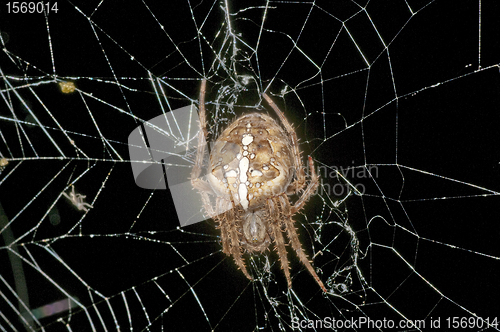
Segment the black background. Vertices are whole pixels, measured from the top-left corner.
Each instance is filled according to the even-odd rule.
[[[25,108],[30,107],[58,144],[62,155],[38,125],[23,125],[36,153],[11,121],[1,119],[0,126],[4,139],[0,151],[10,161],[0,184],[0,201],[11,226],[19,253],[32,265],[35,261],[44,275],[28,264],[24,266],[32,309],[73,295],[87,308],[39,320],[48,331],[67,330],[56,318],[62,317],[76,331],[98,330],[115,329],[114,316],[122,329],[149,330],[188,330],[192,328],[241,331],[290,329],[291,301],[309,319],[333,317],[337,319],[362,316],[374,319],[421,319],[480,316],[497,316],[500,220],[497,209],[499,201],[499,49],[498,4],[482,3],[481,45],[479,49],[479,14],[478,1],[403,1],[275,3],[245,11],[231,3],[230,12],[239,13],[231,26],[251,48],[259,48],[249,63],[241,60],[252,51],[239,42],[237,73],[258,76],[260,86],[277,95],[286,85],[297,90],[283,98],[273,97],[296,127],[305,155],[312,154],[317,166],[348,167],[376,166],[377,178],[348,178],[366,187],[364,196],[352,196],[336,210],[316,196],[310,201],[303,215],[297,216],[299,232],[307,252],[329,249],[313,261],[324,281],[342,266],[349,240],[344,232],[331,244],[339,229],[333,222],[347,221],[361,242],[358,266],[366,281],[353,275],[352,293],[324,298],[316,284],[291,253],[294,296],[285,297],[286,283],[275,254],[270,254],[274,282],[266,286],[267,293],[281,302],[274,308],[269,305],[261,282],[250,283],[221,250],[217,231],[210,220],[179,230],[169,192],[145,190],[135,186],[129,162],[127,139],[134,127],[162,112],[148,78],[148,73],[167,82],[166,93],[172,110],[198,99],[201,77],[209,77],[207,96],[209,113],[221,85],[227,85],[235,71],[212,67],[219,50],[230,64],[230,46],[223,46],[224,15],[219,2],[147,2],[149,11],[142,2],[98,1],[58,2],[59,12],[48,15],[49,42],[44,14],[7,14],[5,4],[0,10],[0,29],[7,44],[0,56],[3,101],[0,116],[11,118],[10,104],[21,121],[34,122]],[[80,174],[85,173],[74,186],[95,205],[85,217],[63,198],[53,204],[61,191]],[[8,301],[17,307],[17,300],[2,282],[3,305],[0,326],[22,328]],[[0,244],[1,276],[13,286],[7,246]],[[73,80],[81,93],[62,95],[53,80]],[[314,217],[322,216],[321,245],[313,241]],[[255,88],[237,102],[250,106],[258,100]],[[59,128],[59,124],[86,154],[76,152]],[[110,140],[123,162],[103,144],[99,132]],[[27,105],[23,105],[6,82],[11,83]],[[327,176],[322,184],[345,183]],[[59,223],[50,223],[49,212],[59,215]],[[124,296],[132,319],[128,319]],[[197,28],[204,38],[197,39]]]

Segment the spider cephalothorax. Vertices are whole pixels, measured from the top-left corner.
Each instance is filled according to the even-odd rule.
[[[326,289],[314,270],[302,248],[292,218],[303,206],[318,186],[318,178],[314,170],[312,158],[309,157],[311,180],[294,205],[289,202],[289,196],[303,190],[306,184],[306,178],[302,164],[296,135],[292,127],[273,101],[264,92],[263,96],[283,123],[283,128],[270,116],[260,113],[249,113],[238,118],[223,131],[216,140],[211,152],[207,178],[208,183],[198,178],[201,173],[205,144],[199,144],[191,179],[193,185],[202,195],[205,211],[217,222],[220,229],[224,253],[233,256],[237,265],[251,281],[242,257],[242,252],[264,251],[274,241],[289,287],[291,282],[283,232],[286,232],[291,247],[325,293]],[[205,142],[207,132],[204,100],[206,83],[204,79],[200,91],[200,130],[198,142]],[[216,196],[215,208],[211,205],[208,195]]]

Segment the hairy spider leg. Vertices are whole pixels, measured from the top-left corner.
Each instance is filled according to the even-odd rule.
[[[230,248],[230,252],[239,268],[250,281],[254,279],[249,275],[242,257],[242,254],[240,248],[240,243],[238,233],[235,223],[236,214],[239,216],[238,209],[231,209],[224,213],[226,219],[223,224],[229,224],[227,228],[229,229],[229,235],[231,243]]]
[[[317,175],[314,169],[314,165],[311,155],[310,157],[309,155],[308,160],[311,176],[311,180],[309,184],[303,193],[291,208],[291,215],[293,215],[301,210],[307,201],[315,192],[319,184],[318,176]]]
[[[295,170],[296,174],[296,178],[289,188],[291,192],[287,192],[290,194],[295,193],[303,189],[306,181],[304,170],[302,167],[301,154],[298,147],[298,139],[296,134],[292,126],[288,121],[281,110],[278,107],[274,101],[265,93],[261,94],[267,102],[273,109],[280,119],[284,126],[291,140],[291,144],[293,151]]]
[[[211,218],[215,218],[215,213],[212,209],[208,195],[209,192],[213,193],[211,186],[207,182],[200,179],[199,176],[200,176],[203,162],[203,158],[205,154],[207,134],[206,123],[205,98],[206,88],[206,79],[203,79],[200,90],[199,103],[199,109],[200,129],[198,135],[198,143],[195,163],[192,169],[191,176],[191,180],[192,186],[198,190],[201,196],[204,207]]]
[[[286,225],[287,235],[293,250],[295,251],[301,262],[305,265],[309,272],[313,277],[321,288],[326,294],[327,290],[321,280],[316,273],[303,249],[297,234],[297,228],[295,228],[290,207],[286,199],[282,196],[279,197],[283,213],[283,215]]]
[[[289,290],[292,285],[290,274],[290,269],[285,244],[285,240],[279,222],[282,219],[280,215],[280,209],[279,202],[275,201],[277,197],[274,197],[267,200],[271,229],[275,244],[275,248],[277,252],[281,262],[281,266],[284,272],[287,282]]]

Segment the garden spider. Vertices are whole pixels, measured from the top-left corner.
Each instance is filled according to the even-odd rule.
[[[253,280],[246,268],[242,255],[245,251],[252,252],[263,252],[274,241],[289,288],[291,288],[290,271],[283,233],[286,232],[290,246],[324,292],[328,292],[305,254],[298,237],[292,216],[301,210],[318,186],[318,177],[315,172],[312,157],[307,158],[312,179],[306,187],[306,177],[302,163],[296,135],[292,127],[283,114],[267,94],[263,93],[263,97],[275,112],[282,122],[284,129],[270,116],[260,113],[249,113],[238,118],[225,129],[216,140],[210,155],[210,162],[206,181],[199,178],[202,170],[207,138],[205,101],[206,83],[205,78],[201,84],[199,101],[200,117],[200,127],[196,159],[191,175],[192,186],[198,190],[202,197],[204,208],[210,217],[215,220],[221,231],[221,236],[224,253],[233,257],[238,267],[248,279]],[[288,196],[303,192],[292,206]],[[215,207],[212,206],[208,195],[214,195],[216,199]]]

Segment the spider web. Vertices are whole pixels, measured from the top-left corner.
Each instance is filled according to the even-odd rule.
[[[498,6],[491,3],[432,1],[360,1],[262,2],[248,6],[226,1],[180,1],[167,5],[149,1],[121,2],[107,0],[79,2],[57,1],[58,13],[8,14],[5,6],[1,9],[0,168],[0,267],[0,329],[7,331],[200,330],[317,330],[335,321],[334,329],[424,330],[456,324],[469,330],[497,330],[499,285],[493,280],[500,272],[498,205],[499,201],[498,108],[500,104]],[[256,282],[250,282],[222,252],[218,231],[210,219],[180,228],[174,203],[176,192],[158,187],[142,189],[135,183],[131,165],[142,163],[189,174],[194,156],[192,149],[177,154],[154,147],[174,159],[138,160],[131,157],[128,137],[133,130],[151,128],[150,119],[187,106],[195,119],[201,78],[208,78],[207,109],[211,140],[238,115],[250,110],[265,111],[259,95],[266,90],[296,129],[304,159],[311,154],[321,181],[318,193],[294,219],[303,245],[329,292],[324,295],[294,254],[289,252],[293,285],[289,291],[275,251],[244,257]],[[179,147],[190,140],[180,133],[189,131],[195,120],[158,131]],[[68,83],[76,88],[68,94],[61,89]]]

